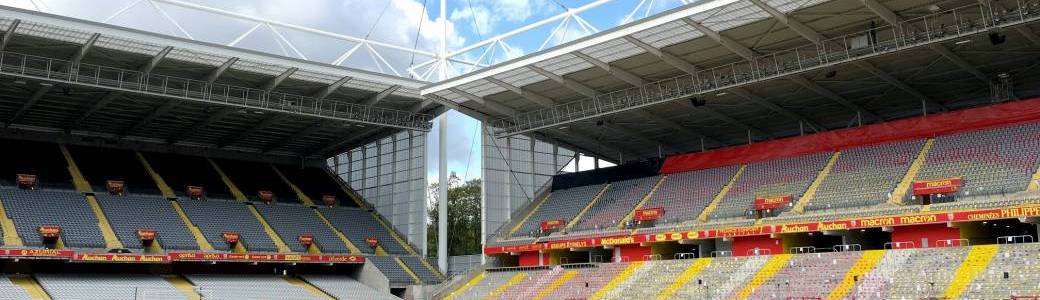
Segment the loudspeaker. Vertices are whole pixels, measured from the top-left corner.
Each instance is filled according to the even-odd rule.
[[[837,75],[837,71],[835,70],[831,70],[826,73],[825,72],[825,77],[828,78],[832,78],[836,76]]]
[[[697,97],[691,97],[689,100],[692,106],[697,107],[703,106],[706,105],[706,100],[701,99]]]
[[[992,45],[999,45],[1005,43],[1007,38],[1004,34],[997,32],[993,32],[989,34],[989,39]]]
[[[602,126],[604,125],[604,121],[600,120],[599,119],[596,123],[597,126]]]

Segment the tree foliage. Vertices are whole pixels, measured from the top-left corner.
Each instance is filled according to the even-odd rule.
[[[481,179],[473,179],[461,185],[449,188],[448,193],[448,252],[450,256],[480,254],[481,250]],[[429,212],[429,221],[427,235],[428,256],[436,256],[438,244],[438,226],[439,200],[434,197]],[[434,182],[429,189],[434,190],[438,188]]]

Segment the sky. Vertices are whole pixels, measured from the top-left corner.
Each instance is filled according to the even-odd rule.
[[[449,52],[599,0],[447,0],[447,21],[439,20],[439,0],[174,0],[315,29],[335,34],[355,36],[391,45],[434,53],[438,52],[442,34]],[[358,44],[277,25],[270,27],[260,26],[254,21],[238,19],[152,0],[0,0],[0,4],[36,10],[209,42],[224,44],[281,55],[408,77],[407,69],[432,58],[383,47],[361,48],[348,57],[343,56]],[[485,53],[486,47],[459,54],[458,58],[488,64],[500,62],[585,36],[592,30],[605,30],[621,24],[679,6],[682,0],[615,0],[579,14],[593,28],[584,28],[575,22],[554,22],[506,39],[507,47],[499,46]],[[478,121],[452,110],[448,115],[448,168],[464,180],[480,178],[480,125]],[[437,181],[438,128],[436,121],[428,142],[428,179]],[[456,65],[451,68],[462,73],[466,66]],[[591,160],[582,160],[590,164],[580,169],[591,168]]]

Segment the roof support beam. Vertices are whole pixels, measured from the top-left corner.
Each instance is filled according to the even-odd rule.
[[[696,74],[698,68],[691,63],[679,57],[664,51],[642,41],[630,36],[623,36],[627,41],[655,56],[670,65],[689,74]]]
[[[195,123],[190,128],[181,131],[171,138],[167,139],[168,144],[174,144],[185,139],[186,138],[203,129],[211,124],[236,111],[237,108],[233,107],[226,107],[212,113],[205,119]]]
[[[219,78],[221,76],[235,63],[240,59],[236,57],[231,57],[226,61],[218,67],[213,70],[206,75],[204,80],[209,84],[214,84]]]
[[[265,83],[262,87],[263,90],[267,92],[271,92],[285,80],[288,78],[298,70],[295,66],[284,71],[279,75],[271,79]]]
[[[349,76],[347,76],[340,79],[319,91],[314,96],[318,101],[323,100],[341,87],[353,78]]]
[[[47,93],[55,86],[50,83],[41,83],[40,88],[35,91],[30,97],[15,113],[10,119],[6,122],[5,127],[9,127],[12,123],[16,122],[20,118],[36,103]]]
[[[611,122],[604,122],[603,127],[615,132],[621,133],[621,134],[633,139],[643,141],[643,142],[657,146],[663,146],[672,149],[677,153],[686,152],[686,150],[664,141],[649,137],[645,134],[642,133]]]
[[[346,138],[337,140],[327,144],[314,151],[306,151],[310,153],[306,156],[318,156],[325,157],[331,152],[341,148],[353,142],[366,139],[379,132],[381,128],[372,128],[357,134],[348,135]]]
[[[457,88],[452,88],[451,91],[459,95],[468,100],[476,102],[484,106],[501,114],[509,116],[514,116],[517,112],[511,108],[497,102],[488,100]]]
[[[309,136],[313,134],[326,127],[330,126],[334,123],[330,121],[323,121],[321,122],[317,122],[311,125],[306,128],[291,135],[286,138],[279,141],[271,144],[266,147],[261,151],[264,153],[268,153],[281,147],[289,144],[294,142],[303,137]]]
[[[493,77],[487,77],[485,79],[510,92],[514,94],[518,95],[527,100],[536,104],[540,105],[544,107],[551,107],[555,105],[556,101],[547,97],[541,95],[534,92],[528,91],[521,88],[497,79]]]
[[[729,90],[732,93],[739,96],[757,103],[758,104],[783,115],[803,123],[809,126],[818,132],[821,131],[828,129],[827,128],[797,113],[782,107],[771,102],[766,99],[741,88],[734,88]]]
[[[218,142],[218,148],[224,148],[234,144],[249,137],[258,132],[271,126],[276,123],[285,119],[290,115],[280,114],[263,120],[261,122],[245,131],[235,135],[227,137]]]
[[[399,85],[393,85],[388,88],[362,101],[360,104],[370,106],[374,105],[383,100],[402,87]]]
[[[20,24],[20,19],[14,19],[6,30],[4,35],[0,41],[0,51],[6,50],[7,46],[13,38],[15,32]]]
[[[703,139],[708,142],[720,145],[725,145],[724,143],[701,133],[690,129],[685,126],[653,113],[645,110],[633,110],[632,112],[645,119],[652,120],[660,125],[691,136]]]
[[[417,113],[424,111],[429,107],[435,104],[435,100],[425,99],[415,104],[410,108],[409,109],[410,112]]]
[[[70,65],[75,65],[79,64],[82,60],[88,53],[89,51],[100,36],[100,33],[94,33],[79,49],[70,60]]]
[[[625,70],[611,66],[610,64],[578,51],[570,53],[589,63],[607,72],[612,76],[621,80],[635,87],[640,87],[646,84],[645,80],[634,74]]]
[[[933,106],[941,108],[943,110],[948,110],[947,107],[931,99],[919,91],[884,71],[879,69],[871,63],[862,60],[851,62],[858,67],[868,72],[911,95],[912,96]]]
[[[761,0],[749,0],[758,7],[769,14],[786,26],[800,35],[808,39],[815,44],[820,44],[824,39],[822,35],[795,19],[793,19]]]
[[[884,120],[883,118],[857,104],[834,92],[821,86],[817,83],[804,78],[799,75],[793,75],[786,78],[805,88],[842,105],[856,111],[863,117],[880,121]]]
[[[580,141],[581,144],[590,145],[599,145],[605,149],[596,152],[611,152],[610,150],[617,152],[617,154],[629,160],[634,160],[640,156],[639,151],[631,148],[625,144],[617,143],[613,141],[606,141],[596,138],[596,135],[590,133],[585,131],[574,128],[570,128],[565,131],[559,130],[555,131],[557,134],[570,140]]]
[[[695,28],[706,36],[715,41],[736,54],[748,60],[754,60],[755,55],[754,51],[739,43],[705,26],[687,17],[680,19],[688,25]]]
[[[114,91],[106,94],[70,124],[69,128],[79,127],[83,122],[95,113],[99,111],[121,95],[120,91]],[[168,46],[164,48],[150,59],[148,62],[137,69],[146,76],[171,52],[173,48]],[[79,63],[87,53],[100,34],[95,33],[88,42],[84,44],[74,57],[70,60],[74,65]],[[145,126],[159,115],[151,116],[162,107],[161,106],[144,119],[125,131],[124,135],[131,133]],[[167,102],[178,102],[174,100],[167,100]]]
[[[578,82],[553,73],[549,71],[533,65],[529,65],[528,68],[537,73],[563,86],[584,96],[592,98],[596,97],[599,93],[597,91],[585,85]]]
[[[173,50],[173,46],[167,46],[151,58],[149,62],[139,68],[139,71],[146,74],[151,73],[166,56]]]

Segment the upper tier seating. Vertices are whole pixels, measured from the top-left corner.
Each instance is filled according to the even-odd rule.
[[[409,269],[411,269],[423,282],[427,284],[431,284],[438,283],[442,281],[439,276],[435,274],[432,270],[425,266],[420,260],[425,258],[414,256],[400,256],[401,259]]]
[[[101,193],[106,191],[106,180],[120,180],[124,181],[127,193],[160,195],[161,193],[155,183],[133,151],[91,147],[69,146],[69,151],[83,175],[92,186],[94,192]]]
[[[696,219],[703,210],[721,190],[726,183],[731,179],[739,168],[739,166],[724,167],[670,174],[650,199],[643,207],[648,208],[660,207],[664,209],[664,215],[657,221],[659,225]]]
[[[14,140],[3,140],[5,156],[17,158],[35,158],[33,159],[5,159],[3,164],[0,164],[0,187],[14,187],[16,174],[24,174],[37,175],[38,186],[43,189],[50,189],[73,190],[71,175],[68,169],[68,165],[57,144],[53,144]]]
[[[186,276],[197,288],[203,299],[211,300],[218,299],[238,300],[243,299],[269,299],[273,300],[306,299],[320,299],[305,289],[295,285],[276,275],[235,275],[213,274],[195,274]]]
[[[914,180],[931,180],[958,177],[963,178],[963,186],[959,195],[968,196],[1005,193],[1009,194],[1025,190],[1033,173],[1037,170],[1038,157],[1040,157],[1040,123],[1027,124],[965,132],[937,138],[933,147],[928,154],[924,166]]]
[[[179,202],[185,213],[200,230],[212,246],[218,250],[229,250],[230,246],[224,240],[223,233],[229,231],[240,233],[240,242],[251,252],[277,252],[277,247],[264,230],[263,226],[249,210],[246,204],[212,198],[207,200],[180,200]]]
[[[328,275],[302,275],[301,277],[308,282],[325,292],[339,299],[377,300],[399,300],[400,298],[388,293],[378,291],[348,276]]]
[[[159,276],[142,274],[55,274],[41,273],[34,276],[50,296],[54,300],[73,299],[105,299],[112,300],[161,299],[187,299],[185,295],[176,289],[168,282]],[[0,295],[1,299],[5,295]]]
[[[224,199],[234,199],[227,186],[213,167],[205,158],[201,157],[154,153],[143,154],[156,173],[160,174],[169,187],[179,196],[185,196],[187,186],[202,186],[207,198]]]
[[[319,211],[340,231],[360,249],[363,253],[374,253],[374,249],[367,244],[367,238],[374,237],[378,240],[380,245],[389,253],[394,254],[410,254],[407,250],[401,246],[382,225],[381,226],[372,214],[359,208],[347,207],[319,207]]]
[[[728,218],[748,216],[747,212],[752,209],[755,197],[770,197],[790,195],[793,201],[800,197],[823,168],[832,154],[828,152],[811,154],[794,157],[751,163],[712,213],[712,218]]]
[[[137,235],[137,229],[151,229],[156,231],[156,240],[163,249],[190,250],[199,250],[198,244],[169,201],[157,195],[135,195],[117,196],[106,194],[97,194],[96,197],[118,238],[126,248],[141,249],[142,244]]]
[[[324,195],[332,195],[336,197],[337,201],[336,205],[347,206],[358,206],[344,191],[337,179],[331,176],[325,169],[319,168],[305,168],[285,166],[278,166],[279,170],[294,184],[313,200],[316,205],[325,205],[322,201]]]
[[[526,235],[535,233],[539,231],[541,222],[547,220],[554,220],[561,219],[565,222],[571,221],[592,199],[597,193],[603,189],[603,185],[591,185],[553,191],[549,198],[531,215],[514,235]]]
[[[651,189],[661,177],[658,176],[619,181],[611,183],[609,188],[599,200],[595,203],[575,226],[571,231],[577,231],[610,228],[618,228],[618,224]]]
[[[263,163],[229,160],[217,160],[216,162],[230,179],[234,182],[242,193],[251,200],[255,201],[259,201],[257,192],[262,190],[271,191],[274,195],[275,201],[287,203],[300,203],[294,191],[286,184],[284,180],[277,175],[270,165]]]
[[[25,289],[15,284],[11,280],[10,275],[0,274],[0,294],[3,299],[12,300],[32,300],[31,296],[27,292]]]
[[[819,187],[815,195],[805,206],[805,211],[843,208],[875,205],[887,201],[892,191],[906,173],[914,159],[924,145],[925,140],[913,140],[901,142],[875,145],[850,149],[842,152],[829,174]]]
[[[391,284],[396,284],[411,285],[415,284],[414,279],[397,263],[393,257],[387,256],[367,256],[366,259],[378,268],[387,278]]]
[[[305,247],[297,241],[300,235],[308,234],[313,236],[314,242],[323,253],[350,253],[345,245],[339,238],[316,214],[312,208],[296,204],[285,204],[277,203],[269,205],[256,202],[255,206],[264,218],[294,252],[306,252]]]
[[[61,227],[61,236],[66,247],[83,248],[105,248],[105,242],[99,227],[99,222],[84,196],[78,192],[53,190],[25,190],[13,188],[0,189],[0,196],[10,217],[15,223],[17,232],[26,246],[44,246],[38,230],[41,225],[57,225]]]

